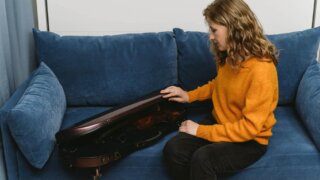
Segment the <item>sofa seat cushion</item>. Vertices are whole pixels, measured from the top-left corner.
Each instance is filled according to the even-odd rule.
[[[292,107],[278,107],[275,114],[279,120],[273,130],[273,135],[271,138],[267,153],[259,161],[237,174],[228,176],[226,178],[235,180],[246,179],[263,179],[267,180],[272,179],[318,179],[314,177],[320,177],[320,155],[302,126],[298,119],[297,114]],[[127,157],[109,167],[102,167],[102,180],[107,179],[136,180],[168,180],[170,179],[166,171],[162,156],[162,150],[166,142],[177,133],[173,132],[162,139],[156,144],[133,153]],[[93,171],[81,169],[71,169],[64,165],[56,148],[43,170],[38,171],[30,167],[22,156],[18,154],[19,176],[28,179],[46,179],[52,177],[58,177],[61,179],[89,179]],[[65,118],[75,123],[80,119],[84,119],[106,110],[102,107],[92,108],[81,107],[83,108],[72,108],[67,110]],[[210,117],[210,108],[199,108],[197,109],[190,109],[187,114],[188,118],[198,121],[214,122]]]
[[[55,140],[55,134],[60,128],[66,107],[66,101],[64,92],[59,82],[53,72],[42,62],[39,67],[32,75],[27,88],[22,96],[15,106],[10,110],[8,112],[7,122],[12,136],[24,156],[29,162],[33,166],[40,169],[44,166],[54,148]]]
[[[314,177],[320,177],[320,154],[305,128],[293,106],[278,106],[276,109],[275,114],[277,122],[272,131],[274,136],[271,136],[266,154],[258,161],[239,173],[227,177],[233,179],[279,179],[278,177],[285,179],[300,179],[298,177],[304,177],[307,179],[317,179]],[[209,107],[203,108],[194,108],[189,110],[188,113],[187,118],[201,123],[212,124],[214,121],[211,116]],[[310,172],[300,174],[302,171]]]
[[[130,179],[134,180],[138,179],[145,180],[149,179],[162,180],[168,179],[162,160],[162,151],[164,144],[176,133],[174,132],[161,139],[158,143],[131,154],[127,157],[109,167],[103,167],[101,170],[103,175],[101,179]],[[91,169],[71,169],[63,163],[63,159],[59,157],[58,147],[55,147],[54,151],[46,165],[41,171],[39,171],[29,166],[24,157],[19,153],[17,153],[18,168],[19,172],[17,173],[18,177],[25,179],[49,179],[52,177],[59,177],[59,179],[64,179],[68,180],[77,179],[91,179],[91,175],[95,172]],[[68,107],[65,113],[64,122],[61,128],[63,129],[68,128],[77,123],[92,116],[111,108],[109,107]]]
[[[59,79],[65,91],[67,99],[68,106],[114,106],[127,103],[147,94],[173,84],[177,84],[177,50],[175,41],[172,32],[146,33],[128,34],[108,36],[63,36],[50,32],[45,32],[34,30],[34,36],[39,60],[45,62],[53,71]]]
[[[277,122],[273,129],[273,135],[270,139],[268,149],[265,155],[258,161],[239,173],[229,176],[227,178],[233,180],[246,179],[250,180],[259,179],[263,180],[276,179],[286,180],[293,179],[318,179],[320,176],[320,154],[303,125],[293,107],[286,106],[282,106],[276,108],[275,115],[278,121]]]
[[[103,180],[107,180],[111,179],[118,180],[168,180],[170,179],[165,169],[164,164],[162,160],[162,150],[165,143],[176,133],[171,133],[159,141],[159,143],[141,150],[133,153],[125,158],[109,167],[105,166],[101,168],[102,177],[99,179]],[[59,152],[57,146],[45,167],[40,171],[36,170],[28,165],[25,160],[21,154],[17,153],[18,169],[17,175],[17,179],[50,179],[53,177],[59,177],[59,180],[83,180],[92,179],[92,175],[95,173],[93,169],[75,169],[71,168],[64,164],[62,158],[59,157]]]
[[[293,107],[278,107],[275,114],[279,120],[273,130],[273,135],[270,141],[267,153],[258,161],[249,167],[237,174],[228,176],[223,178],[242,180],[243,179],[263,179],[267,180],[272,179],[279,179],[278,177],[285,179],[298,179],[303,177],[306,179],[318,179],[315,177],[320,177],[320,156],[316,148],[309,137],[298,118],[298,116]],[[172,133],[155,145],[132,154],[125,159],[107,169],[106,176],[110,179],[135,179],[130,177],[136,177],[136,179],[170,179],[166,172],[162,156],[162,149],[167,141],[177,133]],[[206,107],[204,108],[198,108],[188,109],[187,118],[203,123],[209,124],[214,122],[210,115],[210,109]]]

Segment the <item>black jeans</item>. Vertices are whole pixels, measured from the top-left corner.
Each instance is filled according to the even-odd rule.
[[[163,151],[166,164],[170,174],[174,179],[181,180],[216,180],[218,174],[225,174],[234,173],[245,168],[259,159],[266,151],[267,145],[262,145],[253,140],[248,142],[238,143],[223,142],[215,143],[184,133],[180,133],[168,141]]]

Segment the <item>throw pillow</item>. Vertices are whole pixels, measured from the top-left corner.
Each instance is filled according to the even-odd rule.
[[[319,44],[320,36],[320,27],[316,28],[306,30],[288,33],[272,35],[267,36],[271,42],[275,44],[279,51],[279,63],[277,66],[278,75],[279,83],[279,104],[282,105],[290,104],[294,104],[294,102],[298,87],[301,79],[308,66],[315,60],[317,56],[317,52]]]
[[[185,31],[178,28],[174,28],[173,31],[174,32],[178,50],[178,77],[179,83],[183,89],[187,90],[191,90],[196,88],[201,85],[205,84],[216,76],[216,67],[214,59],[212,54],[210,51],[210,43],[208,33],[192,31]]]
[[[297,93],[296,102],[296,108],[302,120],[312,137],[315,143],[320,151],[320,113],[319,109],[320,105],[320,64],[315,64],[308,67],[308,68],[304,74],[299,86]]]
[[[22,96],[14,108],[10,110],[8,117],[8,125],[14,139],[22,153],[29,163],[36,168],[42,168],[45,164],[54,148],[55,142],[55,134],[60,128],[66,107],[66,101],[64,92],[58,80],[54,74],[45,63],[41,63],[38,69],[34,72],[27,88]]]

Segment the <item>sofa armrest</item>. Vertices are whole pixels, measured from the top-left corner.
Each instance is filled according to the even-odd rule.
[[[27,81],[14,93],[0,110],[1,137],[3,144],[3,150],[5,155],[6,169],[9,172],[15,172],[14,168],[17,166],[16,161],[16,152],[22,153],[31,166],[40,169],[45,165],[53,150],[55,142],[55,134],[60,128],[63,117],[66,107],[65,95],[62,87],[57,78],[50,68],[43,63],[41,63],[39,67],[35,70]]]
[[[28,86],[29,82],[31,78],[29,78],[23,82],[16,90],[13,94],[4,104],[0,109],[0,138],[1,148],[0,153],[1,151],[0,164],[0,173],[1,171],[0,179],[15,179],[16,177],[8,176],[10,175],[6,172],[17,172],[16,156],[16,147],[7,128],[7,115],[8,111],[14,107],[20,99],[24,93]]]
[[[319,109],[320,105],[320,64],[316,63],[307,68],[299,85],[296,98],[296,107],[297,111],[300,116],[302,121],[306,127],[315,143],[318,149],[320,150],[320,113]]]
[[[3,152],[2,141],[0,141],[0,179],[1,179],[5,180],[6,178],[5,165],[4,161]]]

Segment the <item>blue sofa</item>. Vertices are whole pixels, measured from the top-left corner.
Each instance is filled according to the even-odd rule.
[[[151,92],[173,84],[177,84],[186,90],[191,90],[205,83],[216,75],[215,64],[209,49],[208,34],[203,32],[191,32],[176,28],[171,32],[127,34],[108,36],[60,36],[54,33],[34,30],[34,36],[39,66],[0,109],[1,139],[3,146],[4,162],[8,179],[90,179],[95,170],[74,169],[65,165],[59,155],[55,142],[54,135],[58,130],[67,128],[91,116],[116,106],[136,99]],[[320,178],[320,66],[316,61],[320,38],[320,27],[297,32],[267,36],[277,47],[280,51],[279,62],[277,66],[279,82],[279,102],[275,114],[277,119],[267,152],[261,159],[247,168],[235,174],[226,175],[220,178],[234,180],[238,179],[253,180],[259,179],[274,180],[296,179],[315,180]],[[178,132],[173,132],[151,146],[135,152],[111,166],[101,168],[102,174],[101,179],[116,180],[125,180],[129,179],[140,180],[161,180],[170,179],[166,171],[162,157],[162,148],[167,141]],[[208,102],[198,102],[186,105],[188,119],[197,121],[212,121],[209,116],[212,105]]]

